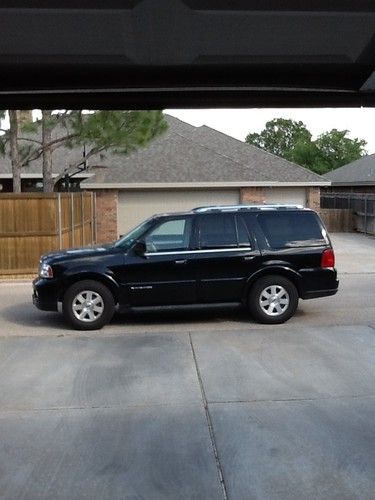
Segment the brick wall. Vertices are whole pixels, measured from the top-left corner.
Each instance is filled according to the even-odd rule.
[[[265,195],[264,188],[262,187],[245,187],[240,189],[240,202],[241,204],[252,203],[261,203],[265,202]]]
[[[307,206],[308,207],[318,212],[320,211],[320,188],[318,187],[309,187],[311,188],[306,188],[306,192]]]
[[[118,239],[117,224],[117,216],[118,194],[118,190],[96,190],[96,210],[97,232],[97,243],[105,243],[114,241]]]

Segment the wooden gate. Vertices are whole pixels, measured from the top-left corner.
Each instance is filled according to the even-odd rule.
[[[36,273],[41,255],[47,252],[72,247],[79,247],[94,244],[96,240],[95,205],[95,194],[90,192],[76,192],[74,193],[56,193],[48,194],[40,193],[0,194],[0,275],[4,276]]]

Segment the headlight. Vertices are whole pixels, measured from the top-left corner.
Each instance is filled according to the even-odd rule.
[[[39,276],[43,278],[53,278],[53,271],[50,265],[49,265],[45,263],[41,263],[39,267]]]

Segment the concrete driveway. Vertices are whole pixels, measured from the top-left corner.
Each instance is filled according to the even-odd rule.
[[[286,324],[276,327],[256,325],[243,312],[235,310],[188,313],[177,312],[119,316],[103,331],[80,334],[67,329],[59,315],[37,311],[30,303],[31,284],[0,284],[0,498],[5,499],[233,499],[374,499],[375,484],[375,240],[364,236],[338,234],[333,237],[340,274],[340,292],[334,297],[300,303],[298,314]]]

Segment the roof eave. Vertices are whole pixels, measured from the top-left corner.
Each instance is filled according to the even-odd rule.
[[[337,181],[331,181],[331,185],[332,187],[337,186],[344,186],[342,187],[351,186],[375,186],[375,180],[370,180],[368,181],[347,181],[343,182]]]
[[[82,187],[89,189],[143,189],[181,189],[188,188],[192,189],[203,188],[207,188],[211,189],[218,188],[234,188],[257,187],[315,187],[332,186],[330,181],[279,182],[277,181],[265,181],[241,182],[235,181],[237,182],[186,182],[150,183],[104,183],[86,182],[82,183]]]
[[[43,178],[43,174],[41,173],[21,173],[20,175],[21,179],[41,179]],[[74,176],[70,176],[78,179],[87,179],[94,176],[96,174],[94,173],[81,173],[79,174],[75,174]],[[0,179],[12,179],[13,177],[12,173],[0,173]],[[54,173],[53,172],[52,177],[53,178],[55,178],[62,174]]]

